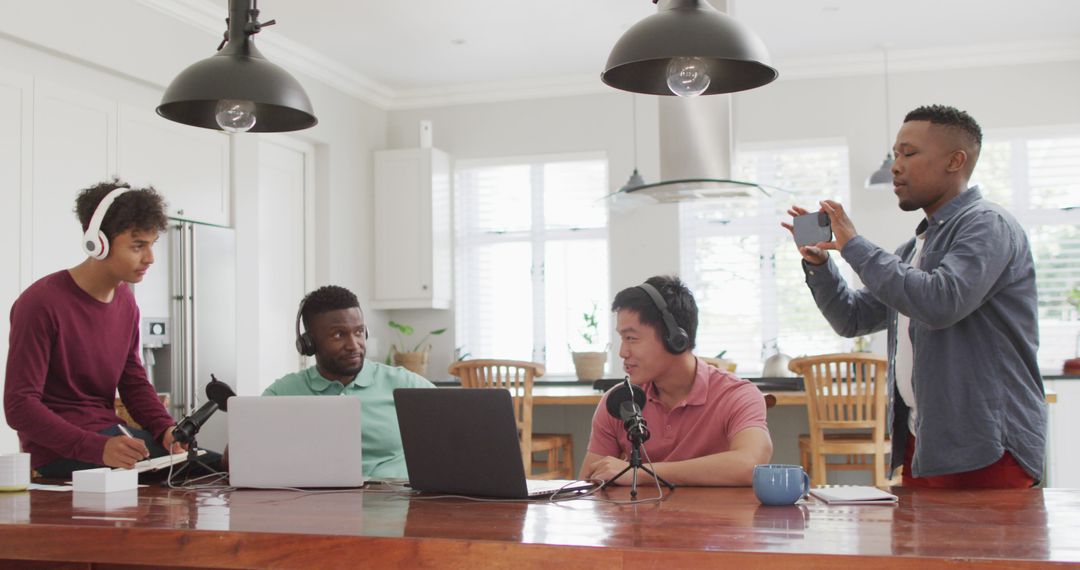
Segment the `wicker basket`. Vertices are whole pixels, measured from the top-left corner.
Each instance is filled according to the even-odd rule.
[[[603,377],[607,356],[607,352],[572,352],[573,360],[577,377],[583,381],[593,381]]]
[[[429,351],[431,347],[430,346],[421,351],[415,352],[398,352],[392,348],[392,357],[393,363],[397,366],[403,367],[421,376],[425,376],[427,371]]]

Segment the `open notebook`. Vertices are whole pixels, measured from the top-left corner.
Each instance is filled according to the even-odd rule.
[[[897,503],[899,497],[874,487],[866,486],[834,486],[810,489],[810,494],[816,498],[830,505],[845,504],[879,504],[892,505]]]
[[[133,470],[140,473],[148,471],[156,471],[167,468],[171,465],[178,465],[184,463],[188,457],[188,451],[144,460],[136,463]],[[200,456],[205,454],[207,450],[199,449],[196,454]]]

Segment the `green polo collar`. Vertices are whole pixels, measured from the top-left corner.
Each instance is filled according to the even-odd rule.
[[[340,388],[337,393],[365,388],[371,386],[374,381],[374,367],[370,366],[365,363],[364,367],[354,378],[349,384],[345,385],[338,381],[327,379],[320,374],[317,366],[311,366],[304,371],[304,379],[311,391],[315,393],[323,393],[333,390],[335,386]]]

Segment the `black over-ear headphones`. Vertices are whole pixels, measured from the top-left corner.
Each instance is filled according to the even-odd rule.
[[[301,332],[302,317],[306,302],[310,296],[310,294],[304,297],[301,301],[297,312],[295,328],[296,332],[296,338],[295,345],[297,350],[301,355],[308,356],[312,356],[316,354],[316,345],[314,339],[308,331]],[[365,325],[364,332],[364,338],[368,339],[368,332]]]
[[[690,341],[689,336],[685,330],[677,324],[673,316],[668,309],[667,304],[663,297],[655,287],[648,283],[644,283],[636,286],[646,292],[660,312],[665,325],[665,333],[662,337],[665,346],[668,351],[674,354],[680,354],[686,351],[690,345]]]
[[[303,312],[308,296],[305,296],[300,303],[296,318],[296,341],[295,343],[297,351],[302,355],[307,356],[313,356],[316,352],[316,347],[314,341],[309,332],[305,331],[301,334],[301,324]]]

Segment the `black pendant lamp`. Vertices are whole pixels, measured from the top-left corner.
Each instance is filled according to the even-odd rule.
[[[259,10],[252,0],[229,0],[228,34],[217,54],[193,64],[177,75],[167,88],[157,109],[158,114],[167,119],[192,126],[234,132],[286,132],[309,128],[317,123],[310,100],[299,82],[283,68],[268,61],[256,48],[253,37],[262,27],[274,24],[273,20],[262,24],[258,20]]]
[[[769,54],[764,44],[755,33],[736,20],[715,9],[705,0],[665,0],[658,12],[638,22],[625,32],[612,49],[601,78],[604,83],[617,89],[644,94],[692,96],[731,93],[760,87],[777,79],[778,71],[769,65]]]
[[[892,167],[894,162],[889,133],[890,129],[889,114],[890,109],[889,94],[889,83],[888,60],[887,49],[883,48],[884,76],[885,110],[886,130],[885,128],[887,153],[880,167],[868,177],[865,186],[867,189],[878,190],[891,190],[893,187],[893,180]]]

